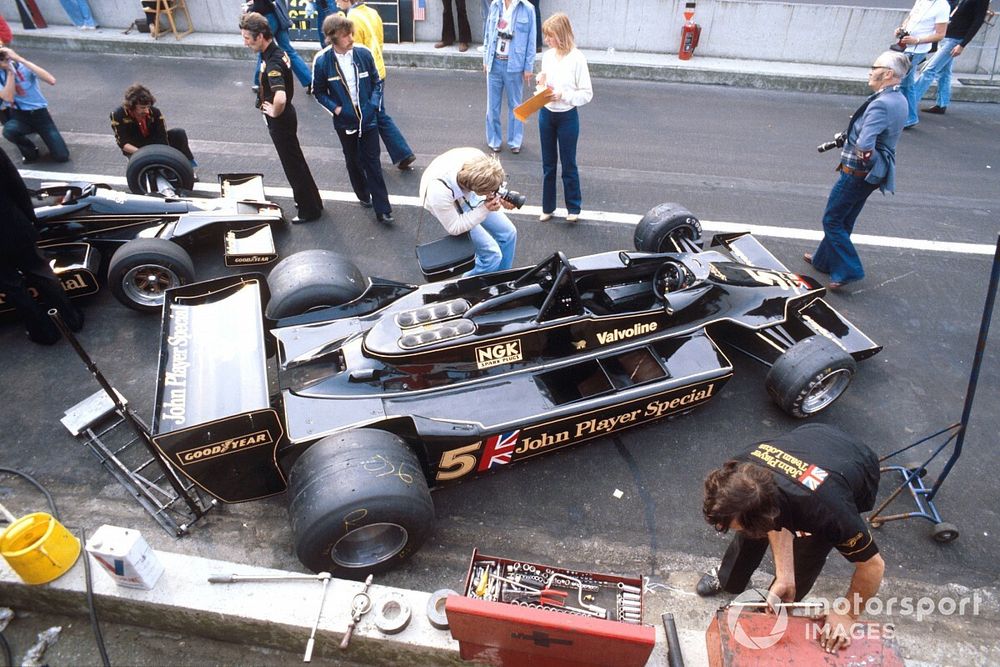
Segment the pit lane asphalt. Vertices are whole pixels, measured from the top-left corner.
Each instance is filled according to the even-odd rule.
[[[705,473],[741,447],[798,426],[772,404],[763,389],[764,368],[734,354],[735,377],[716,400],[683,419],[629,430],[434,493],[438,530],[408,564],[382,577],[387,584],[426,590],[460,585],[473,547],[487,553],[666,580],[677,569],[694,570],[714,563],[726,544],[700,519],[700,482]],[[814,147],[842,128],[866,91],[860,81],[857,96],[825,96],[597,79],[594,102],[583,109],[579,158],[586,209],[639,215],[660,201],[680,201],[705,220],[774,225],[789,232],[764,242],[790,269],[810,273],[798,258],[814,244],[793,238],[797,229],[815,229],[834,176],[835,155],[816,156]],[[870,277],[830,302],[887,349],[862,365],[849,392],[821,419],[857,434],[883,455],[959,419],[989,274],[989,256],[867,246],[861,250]],[[179,541],[163,533],[57,422],[63,411],[98,388],[67,344],[42,349],[27,342],[17,324],[0,325],[0,462],[36,475],[56,495],[68,526],[112,524],[139,528],[155,548],[301,571],[294,556],[283,497],[218,509]],[[110,136],[107,117],[127,83],[139,79],[153,88],[170,126],[186,127],[205,182],[221,171],[263,171],[266,185],[287,186],[248,91],[250,60],[241,62],[56,54],[25,50],[23,54],[54,72],[60,82],[45,92],[74,157],[72,163],[31,165],[37,170],[121,176],[125,165]],[[861,218],[859,232],[896,237],[993,245],[1000,225],[997,151],[1000,105],[956,103],[945,117],[927,117],[900,141],[898,195],[872,197]],[[876,535],[893,578],[975,586],[997,586],[998,511],[996,436],[1000,431],[997,331],[993,333],[986,355],[965,453],[938,496],[941,513],[963,531],[957,542],[943,547],[928,540],[929,523],[915,520],[888,526]],[[457,145],[483,146],[483,78],[457,72],[390,70],[386,104],[418,154],[417,171],[403,174],[385,164],[390,193],[415,196],[421,168],[435,155]],[[318,246],[349,253],[366,274],[419,282],[413,244],[439,235],[437,225],[411,206],[397,205],[395,228],[378,227],[370,213],[351,203],[330,202],[322,222],[277,230],[280,255]],[[81,340],[115,386],[145,415],[150,413],[158,345],[159,319],[125,310],[105,290],[85,304],[88,320]],[[518,265],[531,264],[559,248],[571,256],[632,246],[630,225],[585,216],[576,226],[519,215]],[[325,113],[298,89],[295,98],[304,150],[321,189],[349,193],[340,150]],[[521,155],[501,154],[512,184],[537,205],[541,193],[537,125],[529,122]],[[0,479],[0,500],[18,514],[43,508],[43,500],[21,484]],[[222,275],[221,242],[196,254],[199,277]],[[835,557],[830,572],[848,571]]]

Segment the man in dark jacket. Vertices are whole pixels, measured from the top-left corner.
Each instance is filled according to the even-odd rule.
[[[382,83],[371,51],[363,46],[353,44],[353,22],[341,13],[326,17],[323,27],[329,46],[319,52],[313,63],[313,93],[316,100],[332,114],[334,126],[341,143],[352,188],[363,206],[374,208],[378,222],[388,224],[394,222],[380,161],[380,147],[378,129],[378,117],[382,94]]]
[[[148,89],[141,84],[135,83],[125,90],[123,105],[110,113],[110,120],[117,144],[127,158],[142,147],[153,144],[168,145],[174,147],[187,157],[193,167],[197,165],[190,150],[185,130],[178,128],[167,129],[163,114],[155,105],[156,99]]]
[[[956,0],[945,36],[937,45],[937,51],[931,56],[923,70],[914,82],[914,97],[918,102],[937,79],[938,87],[936,104],[922,109],[925,113],[944,114],[950,102],[951,75],[954,59],[962,54],[965,48],[974,38],[985,20],[990,4],[990,0]]]
[[[11,305],[24,322],[29,338],[36,343],[51,345],[60,339],[60,333],[47,314],[47,307],[56,307],[72,331],[81,331],[84,321],[84,314],[70,302],[60,282],[35,245],[39,235],[34,227],[36,220],[30,195],[19,173],[4,151],[0,149],[0,311]],[[32,291],[37,292],[40,301],[33,298]]]

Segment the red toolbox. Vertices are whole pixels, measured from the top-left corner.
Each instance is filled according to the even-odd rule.
[[[463,659],[504,666],[582,667],[599,665],[609,667],[640,667],[646,664],[655,644],[655,629],[641,624],[642,602],[642,579],[578,571],[480,554],[474,550],[462,595],[448,596],[445,607],[452,636],[460,642],[460,654]]]

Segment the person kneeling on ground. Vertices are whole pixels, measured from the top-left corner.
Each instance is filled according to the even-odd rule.
[[[768,593],[784,602],[800,601],[807,595],[819,575],[831,550],[835,547],[855,568],[846,597],[851,606],[847,614],[829,612],[819,637],[820,644],[830,653],[849,646],[854,621],[881,585],[885,565],[862,513],[874,507],[879,481],[879,460],[873,451],[833,426],[811,423],[775,439],[761,443],[725,462],[723,466],[709,473],[704,482],[704,518],[720,532],[736,532],[718,568],[702,577],[695,590],[704,597],[721,592],[742,593],[770,545],[775,565],[775,576]]]
[[[117,144],[127,158],[143,147],[152,144],[168,145],[178,150],[187,157],[195,168],[197,164],[190,150],[185,130],[178,128],[167,130],[163,114],[155,105],[156,99],[144,85],[136,83],[126,88],[123,104],[110,113],[111,125]]]
[[[49,112],[47,101],[40,91],[38,84],[39,79],[54,86],[57,78],[43,68],[17,54],[12,48],[0,46],[0,109],[5,117],[3,127],[3,136],[18,147],[24,164],[35,162],[39,156],[39,149],[28,136],[36,132],[48,148],[52,160],[59,162],[69,161],[69,151]]]
[[[514,205],[496,194],[506,177],[500,161],[471,146],[453,149],[435,158],[427,167],[422,176],[419,191],[424,208],[431,212],[451,235],[459,235],[468,231],[475,247],[475,266],[465,276],[510,269],[513,265],[517,236],[516,228],[500,208],[513,209]]]

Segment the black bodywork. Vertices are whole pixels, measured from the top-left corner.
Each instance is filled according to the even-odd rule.
[[[458,480],[623,429],[686,412],[718,395],[734,370],[723,347],[739,350],[768,365],[794,344],[811,336],[823,336],[860,361],[882,349],[823,301],[825,289],[811,278],[791,273],[749,234],[718,235],[707,251],[676,253],[611,252],[569,259],[557,252],[538,266],[417,286],[373,278],[363,296],[346,304],[276,321],[266,320],[267,284],[260,275],[247,275],[185,286],[167,292],[153,430],[157,444],[177,467],[218,498],[235,503],[283,491],[288,468],[307,447],[326,436],[357,428],[378,429],[398,434],[418,455],[431,486]]]

